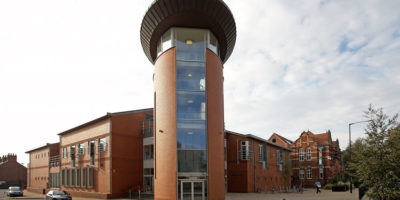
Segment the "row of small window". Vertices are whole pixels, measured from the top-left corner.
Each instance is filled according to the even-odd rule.
[[[48,179],[49,178],[45,176],[43,177],[35,177],[34,180],[37,181],[47,181]]]
[[[65,187],[71,187],[92,188],[93,186],[93,180],[94,168],[90,167],[83,167],[81,168],[66,168],[61,170],[61,185]]]
[[[71,157],[75,156],[76,152],[76,148],[78,147],[78,155],[84,155],[85,153],[85,143],[83,143],[76,145],[72,145],[69,147],[70,151],[70,155]],[[100,138],[102,139],[98,139],[98,152],[103,152],[107,151],[107,143],[106,138]],[[88,149],[88,153],[89,155],[94,154],[95,148],[95,141],[93,140],[87,142]],[[67,158],[68,156],[68,147],[64,147],[62,153],[62,158]]]
[[[306,160],[309,161],[311,160],[311,149],[307,148],[306,151]],[[303,149],[299,149],[299,161],[304,161],[304,151]]]
[[[306,173],[307,177],[305,178],[309,179],[312,179],[312,170],[311,168],[307,168],[306,171],[307,175]],[[299,172],[299,177],[300,179],[304,179],[304,169],[300,169]],[[323,168],[321,168],[323,167],[319,168],[319,178],[322,179],[323,177],[324,171],[323,173]]]
[[[34,155],[34,157],[35,159],[44,158],[48,156],[49,156],[49,152],[46,153],[46,152],[42,153],[38,153]]]

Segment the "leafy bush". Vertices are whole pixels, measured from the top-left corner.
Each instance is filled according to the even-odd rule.
[[[329,183],[325,185],[324,188],[325,189],[329,190],[332,189],[333,184]]]

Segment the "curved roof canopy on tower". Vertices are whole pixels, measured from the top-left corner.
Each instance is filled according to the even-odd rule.
[[[155,0],[146,13],[143,19],[140,32],[141,42],[144,51],[149,60],[154,63],[157,57],[157,43],[161,36],[165,32],[171,27],[205,28],[211,30],[218,40],[220,52],[220,59],[224,62],[228,59],[232,52],[236,41],[236,25],[232,14],[226,4],[221,0]]]

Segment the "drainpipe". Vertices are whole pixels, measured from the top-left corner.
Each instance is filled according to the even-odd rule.
[[[256,172],[255,157],[255,152],[254,143],[254,139],[252,139],[253,157],[252,155],[253,159],[253,168],[254,178],[253,176],[254,182],[254,192],[256,192]]]
[[[237,138],[237,143],[236,150],[237,154],[236,158],[237,162],[237,165],[239,165],[239,142]]]

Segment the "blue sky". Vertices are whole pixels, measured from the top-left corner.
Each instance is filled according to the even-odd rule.
[[[252,134],[267,138],[274,132],[294,140],[302,131],[323,132],[330,129],[334,139],[339,138],[341,147],[346,147],[348,143],[348,123],[363,120],[362,114],[369,104],[383,108],[387,114],[392,115],[400,112],[399,96],[400,82],[400,1],[394,0],[379,1],[363,0],[348,1],[344,0],[328,1],[306,0],[302,1],[278,0],[225,0],[235,17],[237,28],[237,41],[232,55],[224,67],[224,81],[225,117],[226,128],[233,131]],[[27,163],[28,159],[24,152],[45,143],[58,141],[58,133],[103,115],[107,112],[114,112],[152,107],[153,84],[152,79],[153,67],[142,51],[139,38],[140,23],[151,1],[101,1],[0,1],[0,117],[1,125],[0,154],[17,153],[21,162]],[[353,138],[363,136],[364,123],[352,127]]]

